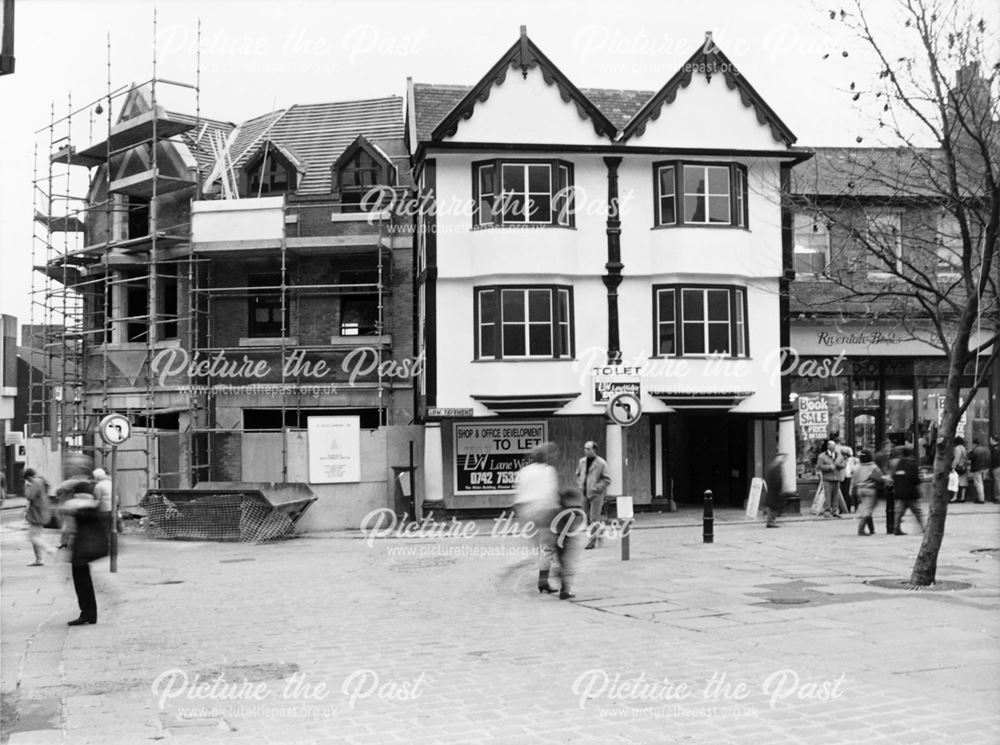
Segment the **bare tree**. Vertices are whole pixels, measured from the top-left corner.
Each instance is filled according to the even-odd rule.
[[[989,23],[958,2],[943,0],[898,0],[900,23],[889,32],[875,30],[859,0],[851,8],[829,11],[830,22],[844,24],[876,61],[872,82],[850,81],[849,96],[877,123],[880,141],[892,147],[819,150],[813,160],[795,168],[795,208],[810,213],[839,239],[824,274],[825,291],[816,292],[817,283],[797,283],[800,308],[820,301],[837,305],[846,316],[890,319],[912,336],[933,345],[947,357],[948,369],[943,410],[935,449],[933,489],[927,528],[909,581],[914,588],[936,582],[937,559],[944,533],[948,501],[947,485],[958,423],[996,362],[1000,329],[997,245],[1000,226],[1000,146],[997,87],[1000,64],[987,56],[995,43]],[[963,393],[963,377],[972,375],[975,383]]]

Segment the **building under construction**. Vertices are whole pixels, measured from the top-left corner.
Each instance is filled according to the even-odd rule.
[[[116,452],[122,505],[136,505],[148,489],[185,488],[212,482],[310,482],[318,498],[305,527],[353,526],[371,509],[393,505],[394,471],[420,461],[420,437],[410,427],[414,403],[413,280],[411,219],[391,208],[411,191],[401,97],[294,106],[236,124],[201,116],[199,87],[155,78],[119,88],[60,117],[53,111],[49,125],[39,130],[36,157],[32,347],[42,351],[30,384],[29,460],[53,475],[67,449],[80,449],[105,463],[109,450],[96,435],[96,424],[110,412],[125,414],[132,424],[132,437]],[[310,479],[323,455],[309,451],[310,418],[354,421],[361,453],[354,478]],[[166,90],[190,103],[181,111],[160,103]]]

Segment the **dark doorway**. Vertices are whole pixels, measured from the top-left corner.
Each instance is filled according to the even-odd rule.
[[[720,506],[741,507],[749,488],[752,458],[749,434],[749,420],[725,414],[677,414],[664,416],[658,423],[663,424],[661,450],[664,482],[661,493],[673,495],[677,503],[702,504],[705,490],[712,490],[714,503]]]

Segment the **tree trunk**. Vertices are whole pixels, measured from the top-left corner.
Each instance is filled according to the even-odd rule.
[[[954,441],[958,423],[962,375],[965,366],[960,347],[951,349],[949,375],[946,383],[944,409],[936,443],[932,492],[922,542],[911,573],[910,586],[925,587],[936,583],[937,558],[943,539],[949,498],[947,484],[954,458]],[[960,343],[966,343],[967,334],[959,333]]]
[[[944,535],[949,496],[947,490],[947,484],[952,462],[952,449],[945,447],[945,441],[937,442],[932,490],[922,543],[912,570],[910,584],[914,586],[929,586],[936,582],[937,559]]]

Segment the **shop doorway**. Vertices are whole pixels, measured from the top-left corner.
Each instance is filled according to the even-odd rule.
[[[874,454],[879,449],[881,442],[880,438],[881,432],[881,418],[877,409],[855,409],[852,420],[853,424],[849,443],[855,454],[866,448]]]
[[[655,418],[652,423],[654,429],[653,448],[654,470],[661,482],[656,485],[656,493],[666,497],[672,495],[678,504],[702,504],[705,490],[712,490],[714,503],[719,506],[741,507],[748,491],[752,470],[750,423],[748,419],[722,414],[672,414]]]

